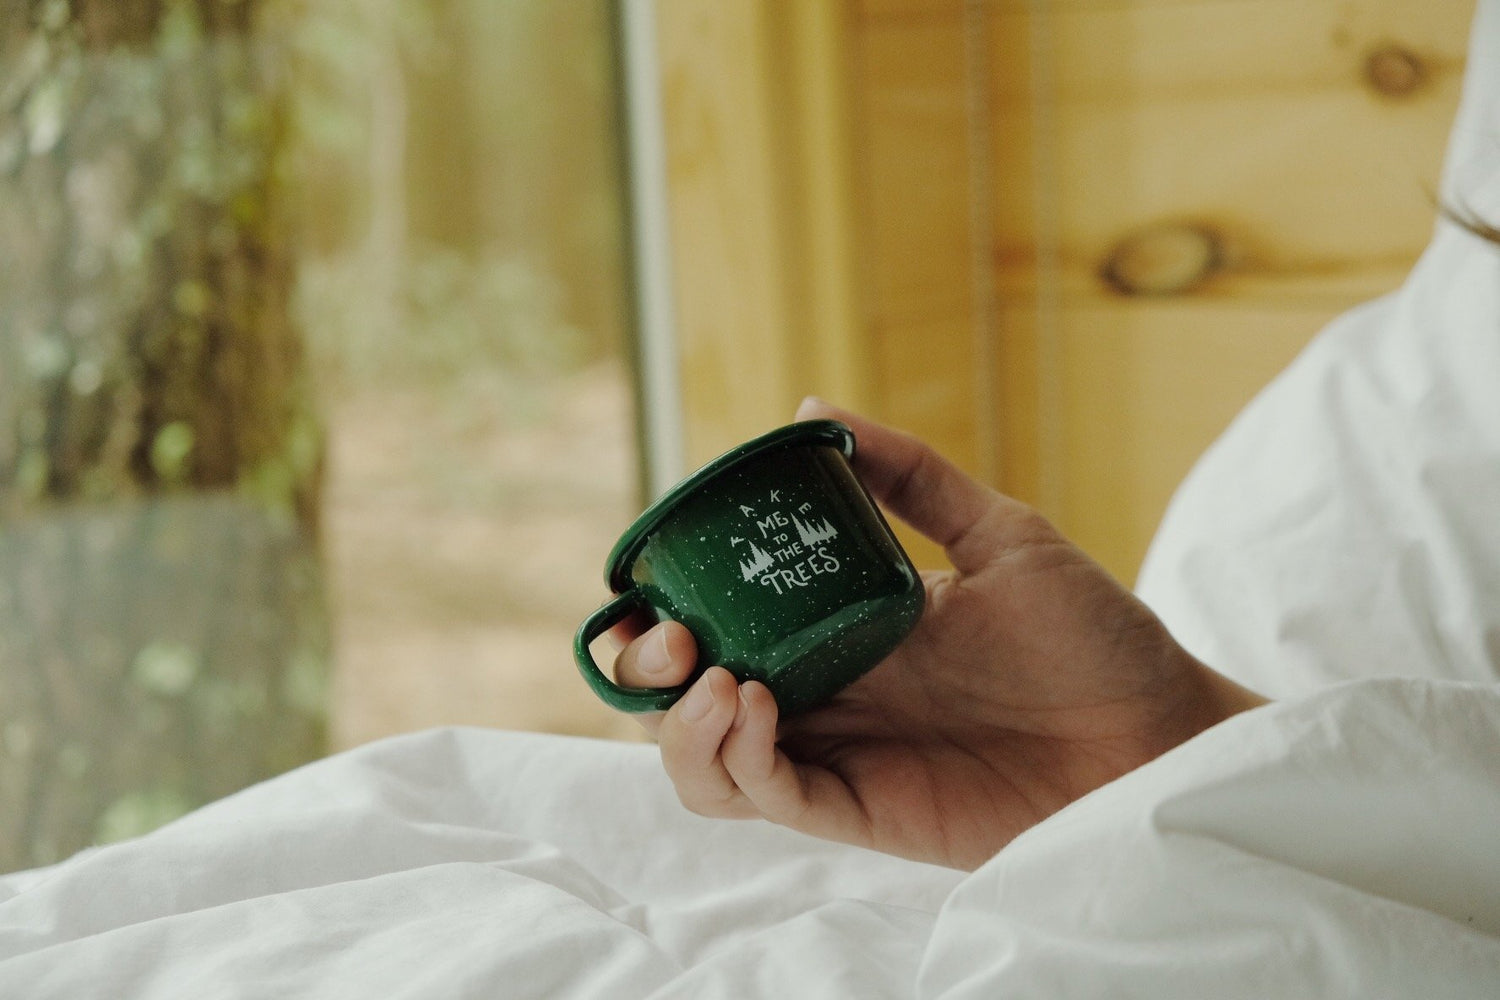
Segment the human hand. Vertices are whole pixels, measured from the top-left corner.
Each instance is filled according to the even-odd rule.
[[[781,722],[771,692],[757,681],[741,684],[723,667],[709,667],[671,711],[640,717],[658,739],[664,765],[685,806],[703,815],[727,818],[761,817],[819,837],[958,868],[975,868],[1024,830],[1084,794],[1144,763],[1231,715],[1264,702],[1189,656],[1145,606],[1031,509],[977,483],[918,440],[810,399],[798,410],[798,419],[833,418],[847,422],[857,434],[856,471],[878,502],[944,548],[955,569],[924,574],[928,602],[916,629],[891,656],[820,709]],[[643,630],[641,623],[620,625],[615,636],[625,644],[614,666],[623,685],[662,687],[683,683],[695,670],[696,644],[685,626],[667,621]]]

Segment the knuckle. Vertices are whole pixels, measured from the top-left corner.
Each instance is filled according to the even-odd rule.
[[[678,789],[678,798],[682,805],[691,813],[706,818],[727,818],[735,815],[739,797],[737,789],[721,793],[706,792],[700,789],[694,790]]]
[[[763,811],[768,818],[779,824],[799,829],[811,814],[813,803],[804,784],[793,775],[781,775],[782,780],[774,781],[768,778],[765,791],[760,802]]]
[[[685,794],[679,791],[678,796],[680,803],[691,813],[706,818],[716,818],[706,805],[694,797]]]

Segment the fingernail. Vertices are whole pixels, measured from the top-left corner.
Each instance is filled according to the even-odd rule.
[[[739,730],[746,722],[750,709],[744,685],[739,688],[737,700],[736,715],[730,727],[731,731]]]
[[[671,657],[668,649],[665,631],[657,628],[653,637],[642,649],[637,662],[638,669],[643,673],[649,675],[660,675],[671,667]]]
[[[713,708],[715,699],[706,677],[699,680],[682,699],[680,710],[680,715],[683,720],[690,723],[699,721],[706,717]]]
[[[614,627],[605,631],[604,635],[612,649],[617,653],[624,649],[628,642],[618,634]],[[601,602],[600,607],[603,607],[609,601]]]

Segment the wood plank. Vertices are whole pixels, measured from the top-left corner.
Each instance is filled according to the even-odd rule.
[[[1232,236],[1243,253],[1242,267],[1291,273],[1409,260],[1426,242],[1431,230],[1434,192],[1448,115],[1415,116],[1408,122],[1392,122],[1351,89],[1304,95],[1256,94],[1227,101],[1193,100],[1124,106],[1060,106],[1055,144],[1058,239],[1069,262],[1090,267],[1117,238],[1135,227],[1165,219],[1184,218],[1211,223]],[[997,231],[1004,235],[995,255],[999,261],[1023,259],[1036,238],[1031,200],[1011,197],[997,203]],[[1030,174],[1030,166],[1000,153],[1001,177]],[[1450,111],[1457,98],[1456,84],[1440,95]]]
[[[870,314],[880,322],[901,325],[972,309],[969,171],[964,95],[964,57],[961,25],[954,21],[865,25],[859,33],[857,78],[861,96],[856,154],[864,168],[864,213]]]
[[[983,462],[976,422],[994,417],[981,411],[973,343],[972,317],[961,312],[947,317],[936,317],[908,326],[878,327],[873,331],[874,416],[921,438],[972,476],[982,478]],[[897,530],[918,568],[933,569],[949,565],[938,547],[906,529]]]
[[[1056,14],[1115,11],[1128,13],[1191,7],[1202,9],[1244,7],[1271,7],[1279,3],[1284,7],[1317,9],[1330,12],[1343,24],[1347,23],[1357,28],[1383,19],[1406,18],[1413,23],[1433,20],[1423,16],[1431,12],[1435,15],[1437,30],[1445,35],[1454,26],[1452,16],[1438,8],[1450,0],[1439,0],[1433,3],[1413,4],[1406,0],[1307,0],[1301,3],[1291,0],[1048,0],[1048,7]],[[962,15],[967,0],[856,0],[857,16],[864,22],[909,22],[951,19]],[[1034,0],[986,0],[984,6],[995,15],[1025,13],[1032,9]],[[1473,0],[1467,0],[1467,11],[1473,11]],[[1467,31],[1468,22],[1455,26]]]
[[[1063,417],[1061,467],[1062,509],[1055,514],[1062,529],[1124,581],[1130,582],[1171,494],[1196,459],[1249,400],[1296,355],[1308,339],[1340,310],[1315,307],[1270,310],[1247,308],[1243,303],[1185,300],[1067,305],[1060,318]]]
[[[793,160],[789,167],[790,220],[795,230],[794,296],[802,308],[803,337],[809,356],[796,387],[802,392],[814,392],[861,411],[872,406],[872,384],[863,297],[867,294],[860,245],[864,235],[860,206],[868,201],[856,163],[853,139],[856,127],[853,64],[856,57],[850,12],[843,0],[818,0],[779,7],[793,91],[785,96],[794,127]]]
[[[1469,1],[1419,11],[1393,4],[1216,3],[1069,5],[1050,24],[1046,130],[1038,136],[1030,14],[1017,9],[997,14],[995,31],[997,283],[1005,306],[999,379],[1007,410],[1000,417],[1005,488],[1042,507],[1120,576],[1128,581],[1174,485],[1237,409],[1334,313],[1394,287],[1429,237],[1443,140],[1456,105]],[[1223,239],[1225,268],[1183,299],[1121,300],[1098,276],[1117,241],[1138,228],[1176,219],[1208,227]],[[1397,38],[1430,69],[1425,87],[1399,103],[1373,93],[1361,77],[1364,54]],[[1037,245],[1042,236],[1053,245],[1055,272],[1037,275]],[[1039,331],[1045,300],[1057,311],[1054,331]],[[1039,228],[1036,206],[1049,201],[1053,215]]]
[[[773,100],[771,31],[763,4],[749,0],[707,5],[689,0],[662,0],[657,19],[667,150],[679,347],[687,456],[695,465],[764,428],[768,412],[788,412],[794,403],[788,378],[792,328],[784,268],[777,109]]]
[[[921,435],[961,467],[974,474],[980,463],[973,426],[977,402],[972,352],[968,347],[971,322],[969,317],[961,314],[949,317],[938,317],[915,326],[878,329],[872,352],[876,379],[876,394],[880,401],[875,416]]]
[[[662,0],[657,15],[667,147],[680,363],[688,458],[697,464],[756,434],[789,420],[802,396],[815,392],[860,408],[868,403],[867,349],[856,199],[857,178],[850,148],[850,30],[846,6],[839,0],[794,5],[748,0],[709,4],[694,0]]]
[[[1245,268],[1289,274],[1406,262],[1427,242],[1443,141],[1457,102],[1470,0],[1424,5],[1303,3],[1237,2],[1074,6],[1055,14],[1048,77],[1052,82],[1045,160],[1057,170],[1048,180],[1057,209],[1055,238],[1068,265],[1093,268],[1115,238],[1137,226],[1168,217],[1214,222],[1234,236]],[[1025,261],[1036,243],[1034,102],[1028,13],[997,14],[993,72],[996,91],[997,261]],[[1432,74],[1424,88],[1397,103],[1372,93],[1361,77],[1364,54],[1395,39],[1423,57]]]
[[[1054,184],[1065,262],[1091,269],[1113,241],[1135,226],[1169,216],[1208,219],[1230,230],[1245,267],[1268,273],[1325,272],[1409,260],[1428,238],[1439,158],[1457,96],[1464,30],[1472,0],[1454,0],[1423,12],[1392,4],[1337,5],[1257,1],[1241,2],[1074,6],[1059,12],[1055,27]],[[875,315],[897,324],[967,306],[972,291],[966,277],[969,230],[961,23],[937,17],[864,25],[860,79],[865,89],[861,154],[869,163],[869,223]],[[1029,15],[1013,10],[995,17],[995,145],[997,262],[1008,267],[1032,258],[1036,233]],[[1430,63],[1432,77],[1422,92],[1400,104],[1372,95],[1360,78],[1362,53],[1389,38],[1399,38]]]

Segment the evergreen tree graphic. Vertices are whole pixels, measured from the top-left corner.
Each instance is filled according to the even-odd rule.
[[[804,546],[812,548],[819,544],[830,540],[838,536],[837,530],[825,517],[820,525],[815,523],[804,523],[794,515],[792,519],[796,527],[800,539]]]
[[[742,574],[742,578],[747,582],[760,573],[774,565],[774,561],[772,556],[760,548],[752,541],[750,544],[752,557],[749,561],[741,560],[739,564]]]

